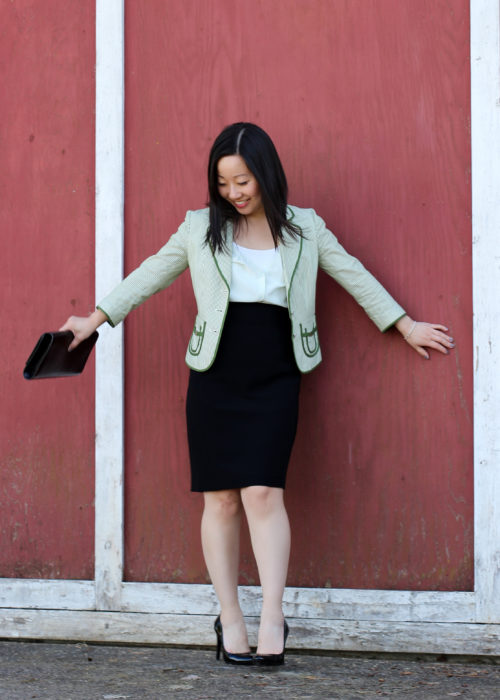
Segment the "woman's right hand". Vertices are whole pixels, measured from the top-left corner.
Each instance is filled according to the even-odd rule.
[[[70,351],[77,347],[81,342],[87,338],[101,325],[107,320],[106,315],[100,310],[98,309],[87,317],[70,316],[65,323],[58,331],[72,331],[75,336],[68,349]]]

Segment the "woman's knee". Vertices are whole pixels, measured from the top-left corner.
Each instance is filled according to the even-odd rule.
[[[221,491],[204,492],[205,510],[218,517],[227,518],[232,518],[240,515],[242,504],[239,490],[219,490]]]
[[[249,510],[263,514],[284,508],[283,495],[283,489],[279,488],[263,486],[250,486],[241,490],[241,497],[245,510]]]

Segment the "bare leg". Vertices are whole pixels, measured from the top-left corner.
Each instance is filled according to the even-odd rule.
[[[244,653],[249,651],[248,637],[238,598],[238,577],[240,526],[242,512],[240,490],[224,490],[204,493],[205,506],[201,526],[203,552],[209,574],[221,607],[221,620],[223,627],[223,639],[226,650],[233,653]]]
[[[258,568],[263,596],[263,602],[259,632],[257,654],[277,654],[283,651],[283,626],[282,599],[287,576],[290,546],[290,526],[283,499],[283,489],[260,486],[251,486],[241,490],[242,501],[248,521],[252,545]]]

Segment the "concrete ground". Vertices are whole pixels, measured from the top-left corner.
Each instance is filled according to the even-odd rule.
[[[500,700],[500,659],[413,658],[361,655],[333,655],[287,654],[285,666],[267,671],[257,667],[238,668],[215,661],[215,651],[164,647],[140,647],[88,645],[83,643],[57,643],[0,641],[0,700],[100,700],[180,698],[202,700],[242,698],[311,699],[321,698],[354,700],[386,697],[415,699],[480,698],[486,700]]]

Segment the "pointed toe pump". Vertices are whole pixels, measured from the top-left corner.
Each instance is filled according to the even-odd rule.
[[[219,660],[221,651],[222,649],[222,655],[225,662],[229,664],[240,665],[248,665],[253,664],[253,657],[250,651],[246,653],[238,653],[228,652],[225,648],[223,642],[223,630],[221,620],[220,621],[220,614],[215,621],[214,628],[216,635],[217,648],[216,651],[216,659]]]
[[[284,624],[284,633],[283,652],[276,654],[256,654],[254,657],[254,664],[261,666],[276,666],[284,664],[285,650],[286,641],[289,633],[289,628],[287,623],[285,619]]]

